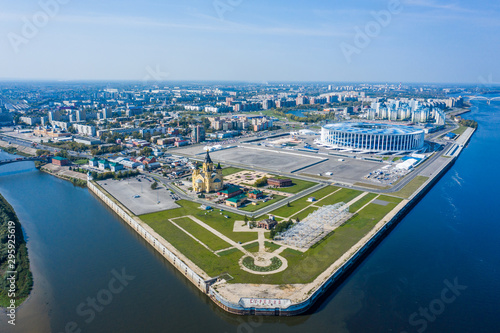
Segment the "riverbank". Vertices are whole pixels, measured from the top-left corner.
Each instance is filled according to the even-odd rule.
[[[0,307],[5,308],[11,305],[13,301],[17,308],[29,297],[33,284],[33,280],[29,259],[28,252],[21,225],[13,208],[0,193],[0,235],[3,235],[0,239],[0,274],[2,278],[0,281]],[[9,277],[14,277],[13,281]]]
[[[21,145],[13,144],[8,144],[10,143],[5,141],[1,140],[0,141],[0,149],[1,149],[10,154],[18,154],[16,155],[27,157],[32,156],[36,156],[36,149],[22,146]]]
[[[47,173],[59,178],[72,182],[75,186],[86,187],[87,185],[87,178],[86,174],[84,174],[70,170],[66,167],[61,167],[51,164],[46,164],[41,167],[40,170]]]

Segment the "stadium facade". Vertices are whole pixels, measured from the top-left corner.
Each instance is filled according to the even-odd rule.
[[[347,149],[357,151],[385,153],[393,153],[414,151],[422,149],[424,145],[424,138],[425,134],[423,130],[414,127],[408,126],[385,124],[354,122],[350,123],[343,123],[331,124],[323,126],[321,132],[321,144],[330,147],[338,149]]]

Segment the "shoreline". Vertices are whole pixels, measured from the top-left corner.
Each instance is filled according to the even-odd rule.
[[[316,278],[313,282],[301,285],[300,293],[306,296],[294,301],[282,298],[270,299],[256,299],[261,303],[250,306],[243,300],[249,298],[244,295],[235,294],[229,289],[238,289],[238,285],[245,284],[234,284],[225,289],[220,283],[216,283],[216,279],[211,278],[147,225],[128,211],[118,200],[112,200],[110,194],[92,184],[89,189],[93,192],[163,256],[216,304],[228,313],[242,315],[292,316],[302,314],[314,307],[321,297],[333,288],[350,274],[354,268],[362,262],[366,257],[412,209],[452,166],[475,131],[475,129],[471,129],[459,143],[453,143],[456,147],[447,162],[410,196],[408,200],[404,200],[377,223],[374,228],[340,258]],[[278,285],[251,285],[256,288],[263,289],[276,288]],[[167,248],[169,253],[164,253]]]
[[[7,303],[7,307],[0,306],[1,309],[7,313],[9,304],[14,298],[16,307],[15,306],[16,312],[30,297],[33,290],[34,282],[27,242],[25,238],[24,231],[20,221],[13,207],[1,193],[0,196],[0,211],[2,216],[2,220],[0,224],[5,234],[13,234],[9,230],[13,227],[8,225],[11,220],[14,224],[15,235],[16,234],[21,236],[14,237],[14,254],[15,258],[13,263],[10,263],[6,260],[3,264],[3,269],[7,272],[15,270],[16,282],[15,286],[16,286],[14,297],[10,296],[8,290],[2,290],[2,295],[5,291],[5,300]],[[1,243],[2,247],[8,248],[8,245],[12,245],[6,236],[6,243]],[[21,278],[27,281],[26,284],[19,286],[17,283]],[[16,296],[24,294],[27,293],[24,297],[17,298]]]

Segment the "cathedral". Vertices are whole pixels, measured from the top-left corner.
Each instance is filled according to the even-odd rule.
[[[193,171],[192,178],[192,187],[195,192],[205,192],[207,193],[219,191],[223,189],[223,180],[222,169],[219,163],[215,169],[211,159],[208,151],[207,151],[203,165],[201,169],[197,168]]]

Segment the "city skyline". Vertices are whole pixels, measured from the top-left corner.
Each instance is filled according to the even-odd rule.
[[[419,0],[397,1],[360,1],[339,3],[284,1],[269,3],[261,1],[192,0],[181,3],[150,1],[138,3],[133,1],[107,2],[88,1],[84,4],[65,0],[45,0],[40,2],[18,3],[0,2],[3,9],[0,15],[0,48],[4,50],[0,67],[0,80],[140,80],[148,82],[159,81],[240,81],[264,83],[269,81],[358,82],[412,82],[494,84],[500,74],[494,56],[499,50],[500,26],[496,20],[500,7],[485,1],[476,2],[473,7],[461,1],[455,2]]]

